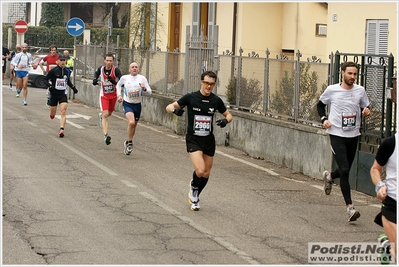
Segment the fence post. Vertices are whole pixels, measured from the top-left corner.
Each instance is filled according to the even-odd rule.
[[[339,74],[340,66],[340,55],[339,51],[336,51],[335,57],[334,68],[334,84],[339,83],[339,77],[340,79]]]
[[[386,137],[388,137],[392,135],[392,103],[393,99],[391,98],[386,98]],[[392,54],[393,53],[391,53],[388,58],[388,69],[387,80],[388,82],[387,87],[393,88],[393,81],[392,81],[394,65],[394,58]]]
[[[241,84],[242,66],[242,54],[244,50],[243,50],[241,46],[239,50],[238,65],[237,71],[236,88],[236,106],[239,107],[240,105],[240,100]]]
[[[120,43],[120,35],[117,35],[117,40],[115,52],[116,54],[116,66],[119,66],[120,56],[119,57],[120,51],[119,47]]]
[[[96,71],[97,62],[96,64],[97,59],[97,55],[96,57],[97,54],[96,52],[97,46],[98,45],[94,45],[94,68]]]
[[[269,68],[269,58],[270,52],[268,48],[267,48],[266,52],[266,56],[264,68],[264,87],[263,106],[263,112],[265,115],[268,110],[269,92],[269,84],[268,80]]]
[[[295,68],[295,74],[294,81],[295,79],[294,88],[294,122],[297,123],[298,121],[299,112],[299,108],[300,86],[300,58],[302,55],[298,49],[298,52],[296,53],[297,59],[295,63],[296,67]]]
[[[150,50],[147,50],[146,59],[146,76],[148,80],[149,82],[150,80],[150,75],[149,77],[150,70],[150,66],[149,68],[150,64],[149,65],[150,61]]]
[[[218,76],[219,69],[220,69],[219,65],[218,46],[218,39],[219,27],[218,25],[214,25],[213,38],[213,70]],[[218,87],[216,83],[214,90],[216,91],[213,93],[217,94],[218,90]]]
[[[189,66],[190,62],[189,57],[190,51],[189,53],[190,41],[190,27],[188,24],[186,27],[186,38],[185,57],[185,64],[184,83],[184,89],[183,91],[185,95],[188,91],[189,79]]]
[[[168,72],[169,66],[168,68],[169,64],[169,47],[167,44],[166,48],[165,65],[165,84],[164,89],[163,91],[165,95],[166,95],[168,87]]]
[[[83,72],[83,76],[87,78],[86,73],[87,57],[87,49],[88,45],[86,40],[84,47],[84,52],[85,50],[84,55],[84,65]]]
[[[332,85],[334,81],[334,55],[332,51],[329,57],[330,59],[330,61],[328,73],[328,85]]]

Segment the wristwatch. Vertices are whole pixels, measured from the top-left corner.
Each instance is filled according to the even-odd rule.
[[[375,187],[375,192],[378,194],[379,189],[384,186],[387,186],[385,181],[380,181]]]

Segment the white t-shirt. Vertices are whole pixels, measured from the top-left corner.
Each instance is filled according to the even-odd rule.
[[[28,71],[30,67],[30,64],[32,64],[32,58],[30,53],[25,53],[21,52],[17,54],[16,54],[14,58],[12,59],[11,63],[14,67],[14,70],[17,71]]]
[[[386,193],[394,199],[397,200],[397,177],[398,179],[397,172],[397,164],[398,164],[397,160],[398,140],[398,134],[395,134],[395,148],[393,153],[389,159],[386,165],[386,177],[388,192]]]
[[[148,93],[146,94],[151,94],[152,92],[147,80],[143,75],[138,74],[134,76],[130,74],[126,75],[123,75],[117,84],[117,96],[121,95],[122,84],[124,88],[124,92],[123,97],[124,101],[131,103],[141,103],[142,99],[142,95],[143,91],[140,85],[140,83],[144,84],[144,87],[148,90],[144,92]]]
[[[381,144],[377,152],[375,160],[382,166],[386,166],[386,177],[387,191],[387,195],[396,200],[397,200],[397,161],[398,135],[396,132],[395,136],[391,136],[386,138]]]
[[[319,100],[325,104],[330,106],[330,112],[328,116],[328,119],[333,126],[325,131],[329,134],[337,136],[350,138],[351,137],[355,137],[360,135],[361,113],[361,108],[366,108],[369,104],[369,100],[364,87],[354,84],[351,89],[345,89],[340,86],[340,84],[335,84],[327,87],[320,97]]]

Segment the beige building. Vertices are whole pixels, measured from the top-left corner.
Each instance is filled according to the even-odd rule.
[[[328,27],[328,41],[326,47],[326,52],[333,51],[360,53],[364,53],[387,54],[392,53],[396,59],[398,50],[397,43],[397,15],[398,7],[396,2],[384,2],[344,3],[334,2],[329,4],[327,19]]]
[[[325,63],[329,61],[329,55],[337,51],[349,53],[393,54],[396,58],[397,50],[397,2],[355,2],[351,3],[339,2],[256,2],[252,3],[244,2],[208,2],[204,3],[186,2],[179,3],[159,2],[157,6],[157,19],[161,20],[166,27],[158,31],[157,46],[163,49],[169,44],[170,51],[177,48],[184,53],[186,38],[186,26],[190,25],[190,33],[202,31],[206,37],[210,37],[212,25],[219,25],[219,43],[218,50],[219,54],[228,51],[234,51],[237,56],[241,47],[244,55],[253,52],[265,58],[267,48],[270,52],[270,57],[274,58],[282,53],[293,60],[299,50],[302,55],[300,60],[306,60],[314,56]]]

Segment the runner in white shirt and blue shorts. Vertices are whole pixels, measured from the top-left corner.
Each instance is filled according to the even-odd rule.
[[[127,132],[128,136],[128,140],[124,141],[124,154],[129,155],[132,151],[133,145],[132,140],[134,136],[137,124],[140,118],[141,114],[141,106],[143,92],[150,95],[152,92],[147,80],[144,76],[139,74],[139,68],[138,63],[134,62],[129,65],[129,73],[131,74],[123,75],[117,83],[117,99],[120,104],[123,100],[123,107],[124,113],[128,121]],[[122,96],[121,92],[123,86],[124,91]]]

